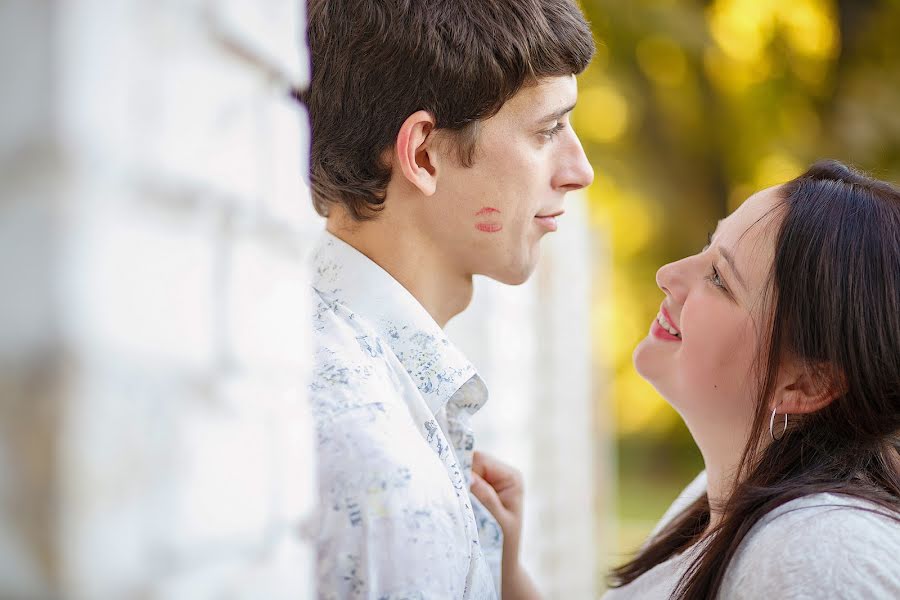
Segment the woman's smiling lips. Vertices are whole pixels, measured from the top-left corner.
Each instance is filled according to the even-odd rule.
[[[661,307],[659,313],[672,329],[675,329],[678,333],[678,335],[674,335],[661,325],[659,321],[659,314],[652,324],[650,333],[655,337],[662,340],[673,341],[682,341],[680,330],[672,324],[672,320],[671,317],[664,307]]]

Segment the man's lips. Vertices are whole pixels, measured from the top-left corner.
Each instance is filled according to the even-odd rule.
[[[538,224],[550,232],[554,232],[558,230],[557,217],[562,215],[564,211],[556,211],[558,212],[549,213],[545,215],[536,215],[535,218]]]

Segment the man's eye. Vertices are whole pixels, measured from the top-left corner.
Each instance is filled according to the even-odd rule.
[[[540,133],[548,139],[552,139],[560,132],[565,128],[565,123],[559,121],[554,127],[548,130],[542,132]]]

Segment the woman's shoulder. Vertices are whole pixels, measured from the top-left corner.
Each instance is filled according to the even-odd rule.
[[[823,493],[799,498],[784,504],[763,517],[751,530],[741,544],[726,574],[723,589],[726,597],[746,598],[772,594],[776,597],[825,597],[836,590],[853,589],[859,597],[882,598],[900,598],[900,515],[871,502],[839,494]]]

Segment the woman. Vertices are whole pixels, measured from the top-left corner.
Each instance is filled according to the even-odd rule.
[[[612,572],[610,598],[900,598],[900,240],[900,191],[886,183],[871,179],[835,161],[823,161],[793,181],[756,193],[719,225],[702,252],[660,268],[656,281],[666,296],[648,334],[632,355],[635,367],[682,416],[700,450],[707,468],[678,498],[634,559]],[[522,498],[520,479],[512,469],[484,455],[477,455],[472,493],[496,515],[505,532],[503,599],[539,597],[517,562]]]

